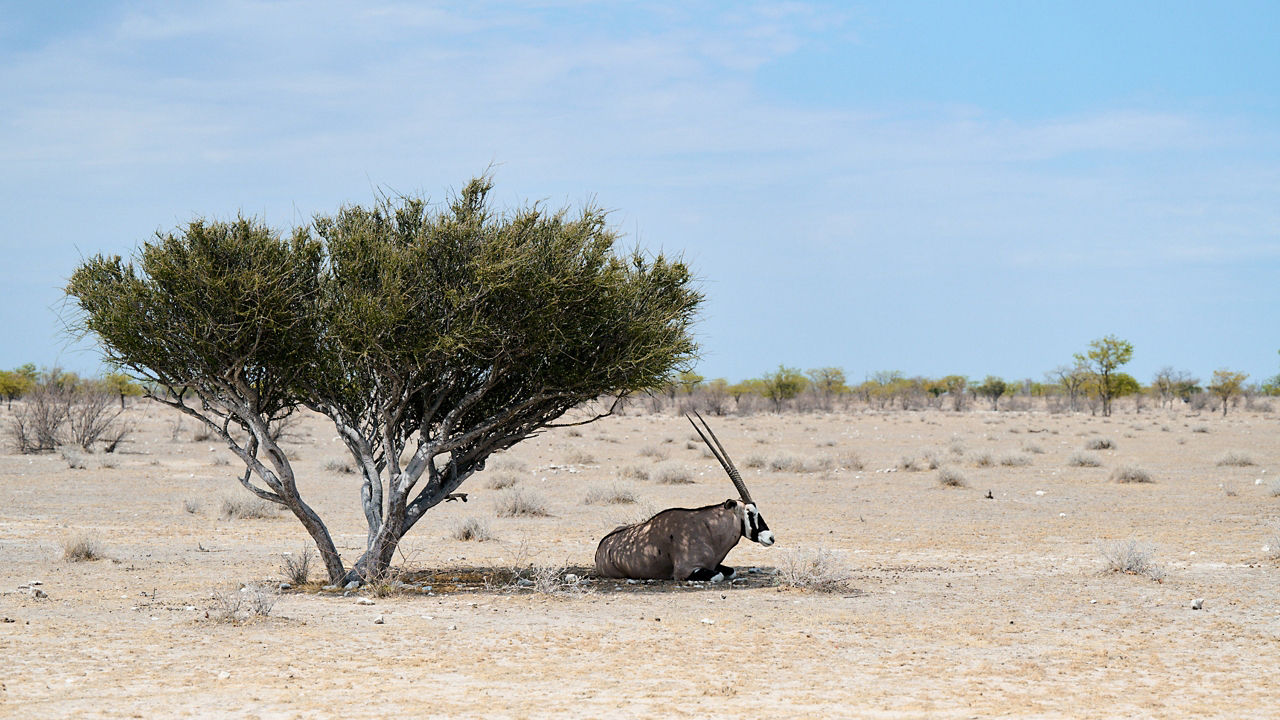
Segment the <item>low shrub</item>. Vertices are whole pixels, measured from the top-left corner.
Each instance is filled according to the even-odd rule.
[[[94,561],[104,559],[105,555],[102,546],[96,538],[87,534],[80,534],[67,539],[63,543],[63,559],[72,562]]]
[[[1246,467],[1255,465],[1254,460],[1248,455],[1240,452],[1230,451],[1223,455],[1217,462],[1217,466],[1225,466]]]
[[[1114,469],[1110,476],[1112,481],[1122,483],[1152,483],[1153,479],[1148,472],[1135,466],[1122,466]]]
[[[1157,581],[1162,581],[1166,574],[1165,569],[1152,560],[1152,548],[1131,538],[1126,540],[1117,540],[1099,544],[1099,549],[1105,559],[1105,572],[1143,575]]]
[[[617,484],[606,487],[594,487],[587,491],[583,498],[584,504],[593,505],[635,504],[638,499],[636,493],[630,488]]]
[[[831,551],[820,548],[813,550],[789,550],[782,553],[777,572],[777,581],[780,586],[821,592],[839,592],[847,590],[851,575],[847,569]]]
[[[499,517],[546,517],[550,515],[545,500],[538,494],[516,487],[505,490],[497,499],[496,512]]]
[[[1068,465],[1078,467],[1100,467],[1102,464],[1100,459],[1095,456],[1090,454],[1077,452],[1072,454],[1068,459]]]
[[[494,538],[486,522],[479,518],[471,517],[455,524],[450,533],[452,538],[459,541],[467,541],[484,542],[493,540]]]
[[[656,466],[650,474],[651,479],[661,484],[690,484],[694,483],[691,471],[686,467],[673,463],[667,463]]]
[[[219,517],[224,520],[231,519],[263,519],[274,518],[279,515],[279,505],[254,497],[223,498],[220,509]]]

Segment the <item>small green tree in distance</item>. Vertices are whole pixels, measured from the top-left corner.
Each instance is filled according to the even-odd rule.
[[[775,412],[780,412],[783,402],[794,398],[804,391],[807,382],[805,376],[797,369],[780,365],[777,370],[764,376],[758,388],[762,395],[773,402]]]
[[[551,425],[571,408],[599,398],[656,389],[692,360],[696,348],[689,330],[702,299],[684,263],[638,253],[618,254],[603,211],[589,207],[574,215],[531,206],[500,214],[489,207],[490,182],[486,177],[472,181],[444,208],[432,211],[422,199],[382,200],[371,208],[347,207],[285,237],[254,220],[195,222],[144,244],[132,261],[97,255],[76,269],[66,290],[78,307],[83,329],[100,337],[108,361],[146,383],[154,398],[202,422],[237,454],[247,467],[239,482],[258,497],[284,506],[301,522],[316,544],[331,582],[365,581],[386,571],[402,536],[496,453]],[[360,501],[368,528],[365,551],[348,570],[321,518],[300,494],[290,458],[273,436],[272,427],[303,406],[330,417],[358,469]]]
[[[1233,371],[1226,369],[1214,370],[1211,382],[1208,388],[1210,392],[1217,396],[1221,400],[1223,417],[1226,416],[1230,399],[1241,393],[1245,381],[1248,377],[1248,373]]]
[[[27,363],[11,371],[0,371],[0,395],[6,402],[6,407],[12,410],[12,401],[21,397],[34,389],[38,381],[38,372],[34,364]]]
[[[987,398],[992,403],[992,410],[998,410],[998,402],[1000,398],[1010,390],[1009,384],[1001,378],[988,375],[983,382],[974,388],[974,392],[979,396]]]
[[[1117,381],[1114,377],[1118,368],[1128,363],[1132,359],[1133,349],[1132,344],[1113,335],[1108,335],[1090,343],[1087,353],[1074,355],[1077,364],[1087,369],[1092,376],[1092,387],[1101,400],[1103,416],[1111,416],[1111,403],[1121,388],[1117,385]]]

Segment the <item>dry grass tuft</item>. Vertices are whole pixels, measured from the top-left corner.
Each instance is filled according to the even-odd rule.
[[[1011,454],[1000,457],[1000,465],[1007,467],[1022,467],[1031,465],[1031,460],[1028,456],[1019,454]]]
[[[183,508],[186,513],[191,514],[198,514],[203,504],[198,499],[188,498],[183,501]]]
[[[583,503],[590,505],[602,505],[633,504],[639,501],[634,490],[625,486],[615,484],[607,487],[594,487],[587,491],[583,498]]]
[[[938,472],[937,479],[940,485],[947,487],[966,487],[968,484],[966,479],[962,473],[957,470],[950,468],[943,468]]]
[[[302,552],[297,554],[285,553],[283,557],[282,569],[286,581],[296,586],[305,584],[309,579],[312,563],[316,556],[312,548],[303,546]]]
[[[1100,450],[1115,449],[1116,447],[1115,443],[1110,438],[1092,438],[1086,442],[1085,449],[1092,450]]]
[[[518,477],[514,474],[509,472],[499,472],[490,476],[486,481],[485,486],[490,489],[504,489],[514,487],[519,481]]]
[[[105,553],[100,543],[95,537],[85,534],[78,534],[63,541],[63,559],[70,562],[79,562],[100,560],[105,558]]]
[[[1255,461],[1248,455],[1240,452],[1230,451],[1221,457],[1217,462],[1217,466],[1249,467],[1255,465]]]
[[[1150,483],[1154,482],[1152,478],[1148,472],[1135,466],[1122,466],[1115,469],[1111,474],[1110,479],[1115,482],[1124,483]]]
[[[340,459],[330,459],[324,464],[324,471],[341,474],[355,474],[355,469],[351,461]]]
[[[256,497],[249,497],[223,498],[219,514],[220,519],[266,519],[278,517],[280,511],[277,505]]]
[[[566,458],[567,464],[576,465],[589,465],[598,463],[596,458],[589,453],[578,449],[572,449],[567,453]]]
[[[1068,459],[1068,465],[1076,467],[1100,467],[1102,464],[1100,459],[1095,456],[1090,454],[1077,452],[1072,454]]]
[[[778,569],[778,585],[785,587],[832,593],[847,590],[851,574],[832,552],[821,548],[809,551],[799,550],[789,550],[783,553]]]
[[[256,583],[243,585],[237,589],[228,588],[212,592],[210,606],[207,611],[207,617],[216,622],[237,624],[253,618],[269,616],[279,596],[278,588]]]
[[[642,457],[648,457],[658,461],[666,460],[669,456],[669,451],[664,448],[661,448],[653,446],[644,446],[640,448],[639,453]]]
[[[626,465],[620,471],[620,476],[624,478],[643,481],[648,480],[650,475],[648,471],[636,465]]]
[[[984,452],[977,455],[973,458],[973,461],[976,466],[984,468],[994,466],[995,462],[993,456],[989,453]]]
[[[863,470],[865,466],[864,461],[855,453],[849,451],[838,456],[835,461],[838,466],[847,470]]]
[[[516,487],[508,489],[500,494],[496,502],[496,512],[499,517],[546,517],[550,515],[546,502],[539,494]]]
[[[1099,543],[1099,550],[1102,554],[1106,563],[1105,572],[1121,573],[1146,576],[1158,582],[1163,580],[1166,575],[1166,570],[1152,559],[1152,548],[1131,538],[1126,540],[1121,540]]]
[[[769,462],[765,456],[758,453],[754,453],[747,456],[743,464],[744,467],[754,469],[758,469],[766,467]]]
[[[454,540],[463,541],[488,542],[495,539],[486,522],[479,518],[471,517],[453,525],[450,535]]]
[[[673,463],[665,463],[656,466],[650,474],[651,479],[661,484],[677,485],[678,484],[690,484],[694,483],[691,471],[685,466]]]

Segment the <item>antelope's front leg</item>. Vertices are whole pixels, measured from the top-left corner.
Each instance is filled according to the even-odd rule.
[[[718,564],[714,570],[703,568],[699,568],[693,571],[686,579],[690,581],[696,581],[716,583],[730,579],[736,574],[733,568]]]

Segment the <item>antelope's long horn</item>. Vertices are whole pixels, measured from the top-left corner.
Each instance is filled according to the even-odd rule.
[[[727,453],[709,426],[695,409],[694,414],[706,429],[706,434],[686,412],[686,417],[690,422],[720,463],[737,489],[743,501],[749,504],[755,504],[740,474],[730,459]],[[711,439],[707,438],[709,433]]]

